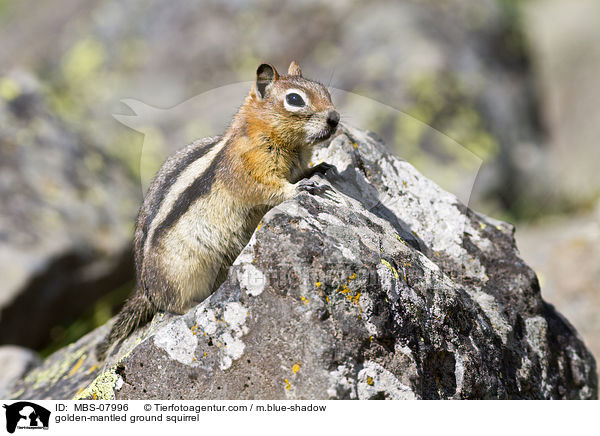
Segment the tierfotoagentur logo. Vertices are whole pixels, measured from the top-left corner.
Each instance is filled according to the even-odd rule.
[[[16,429],[24,429],[28,430],[41,429],[47,430],[48,429],[51,412],[43,407],[31,402],[22,401],[8,405],[4,405],[6,417],[6,428],[9,433],[14,433]]]

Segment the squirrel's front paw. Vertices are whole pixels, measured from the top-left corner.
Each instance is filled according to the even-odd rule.
[[[313,195],[323,195],[330,198],[330,190],[332,193],[333,189],[329,185],[319,184],[313,180],[307,179],[303,179],[297,183],[297,190],[300,192],[307,192]]]

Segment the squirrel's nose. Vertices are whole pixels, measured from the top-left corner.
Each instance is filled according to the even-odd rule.
[[[327,116],[327,123],[332,129],[337,127],[340,117],[338,112],[334,110],[330,111]]]

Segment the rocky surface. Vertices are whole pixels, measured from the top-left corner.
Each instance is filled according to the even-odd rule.
[[[84,398],[241,399],[308,398],[312,399],[567,398],[597,398],[596,362],[571,325],[552,306],[543,301],[536,276],[517,254],[511,226],[478,214],[458,202],[456,198],[417,172],[411,165],[388,154],[384,145],[371,134],[348,128],[315,154],[314,160],[334,163],[341,175],[316,180],[331,187],[318,197],[304,193],[266,213],[252,238],[230,270],[227,280],[212,296],[182,316],[160,315],[113,350],[106,363],[97,363],[93,356],[93,347],[107,333],[108,324],[54,354],[10,389],[11,398]]]
[[[600,202],[593,211],[573,217],[552,217],[542,223],[521,226],[516,233],[517,243],[522,256],[537,272],[546,298],[550,302],[573,323],[594,356],[600,356],[600,281]]]
[[[0,77],[0,126],[0,245],[0,344],[17,344],[35,348],[43,346],[48,340],[52,327],[80,315],[97,298],[132,277],[130,245],[132,223],[136,213],[140,195],[137,185],[121,164],[112,159],[83,135],[75,132],[47,108],[45,95],[40,84],[32,76],[20,70]]]

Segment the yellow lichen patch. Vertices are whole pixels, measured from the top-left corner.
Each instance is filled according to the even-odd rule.
[[[310,300],[309,302],[309,299],[308,299],[303,296],[300,297],[300,298],[303,302],[305,304],[309,304]]]
[[[354,273],[347,279],[352,280],[356,279],[357,276],[356,273]]]
[[[0,81],[0,97],[5,100],[9,101],[13,100],[21,94],[21,88],[18,82],[10,78],[2,78]]]
[[[318,288],[320,288],[322,285],[322,283],[320,282],[315,282],[315,286]]]
[[[395,278],[399,280],[399,276],[397,271],[389,262],[384,259],[381,259],[381,264],[385,265],[385,266],[393,272]]]
[[[482,230],[486,229],[486,227],[487,227],[485,223],[481,222],[479,222],[479,225]]]
[[[43,366],[30,372],[25,378],[24,381],[29,385],[36,389],[42,386],[52,386],[61,378],[69,373],[76,364],[85,354],[85,348],[77,348],[73,345],[70,345],[64,352],[60,359],[47,366]]]
[[[361,294],[359,291],[356,295],[352,296],[351,294],[347,295],[346,294],[346,299],[352,303],[357,304],[358,304]]]
[[[358,149],[359,147],[357,143],[353,141],[352,144],[353,148]]]
[[[106,57],[106,52],[103,45],[98,41],[90,38],[86,38],[77,42],[66,54],[63,59],[62,66],[63,73],[69,83],[73,82],[80,83],[84,82],[92,77],[101,69]]]
[[[25,391],[25,390],[26,389],[22,388],[16,391],[11,393],[12,394],[7,395],[7,398],[15,398],[15,399],[21,396]]]
[[[292,372],[295,374],[300,370],[300,366],[299,363],[295,363],[297,364],[294,364],[292,368]]]
[[[263,223],[264,222],[260,221],[256,229],[256,231],[260,230],[263,225]]]
[[[402,243],[402,244],[406,245],[406,242],[401,238],[399,234],[396,233],[395,235],[396,239]]]
[[[88,371],[88,374],[90,374],[99,368],[98,367],[97,365],[93,365]]]
[[[369,376],[367,378],[367,384],[371,386],[374,384],[373,378]]]
[[[74,400],[90,398],[97,399],[103,399],[107,400],[114,399],[115,397],[114,389],[119,377],[116,373],[114,368],[102,373],[89,385],[84,389],[79,391],[73,398]]]
[[[347,285],[344,284],[339,287],[338,288],[338,292],[343,293],[341,294],[346,294],[350,293],[350,290]]]
[[[83,354],[80,358],[72,368],[68,374],[67,377],[71,377],[72,376],[76,373],[83,363],[84,362],[87,355]]]
[[[287,378],[285,379],[284,380],[285,384],[285,388],[286,390],[290,390],[291,389],[291,385]]]
[[[329,304],[329,296],[326,296],[326,300]]]

